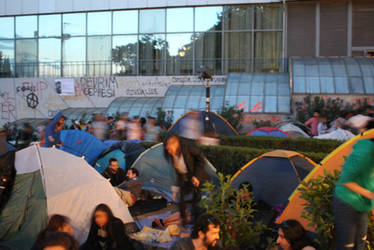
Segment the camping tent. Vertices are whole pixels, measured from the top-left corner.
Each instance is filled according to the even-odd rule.
[[[125,223],[134,222],[127,207],[118,196],[111,184],[81,158],[77,157],[55,148],[43,148],[33,145],[16,153],[15,165],[17,173],[11,197],[0,215],[0,244],[19,249],[29,249],[35,240],[38,232],[46,225],[47,217],[57,213],[67,216],[71,219],[76,237],[81,244],[87,237],[90,226],[90,218],[95,207],[100,203],[106,203],[112,210],[115,216],[119,218]]]
[[[171,201],[172,199],[172,195],[171,186],[176,184],[176,175],[173,167],[171,163],[167,161],[164,155],[163,145],[164,144],[160,143],[148,149],[141,154],[135,162],[132,167],[137,169],[139,172],[139,177],[142,182],[144,189],[161,194],[165,198]],[[215,168],[206,160],[205,168],[209,175],[212,183],[218,185],[219,181],[216,172]]]
[[[238,135],[237,131],[231,125],[227,120],[218,114],[210,110],[209,114],[210,124],[210,128],[206,127],[205,128],[205,132],[208,128],[209,129],[213,131],[217,134],[222,135],[233,136]],[[190,113],[186,113],[177,120],[169,129],[167,134],[169,135],[174,134],[181,134],[183,129],[183,124],[188,118],[188,114]],[[206,126],[205,120],[206,114],[205,116],[206,112],[202,111],[201,113],[200,111],[200,119],[199,117],[202,127]]]
[[[299,137],[304,138],[308,138],[310,137],[304,130],[297,126],[292,123],[287,123],[287,124],[280,126],[279,129],[285,132],[294,138],[298,138]]]
[[[341,170],[347,156],[351,153],[354,145],[359,139],[370,138],[374,138],[374,129],[362,134],[358,135],[341,145],[327,156],[321,161],[321,165],[316,168],[305,178],[305,182],[306,182],[319,176],[325,176],[324,171],[332,172],[335,170]],[[313,227],[308,226],[309,221],[302,217],[301,218],[301,214],[304,210],[304,206],[305,200],[300,197],[301,192],[297,188],[289,198],[289,202],[287,206],[278,219],[276,223],[280,223],[285,220],[290,219],[294,219],[298,220],[305,228],[311,231],[315,231]]]
[[[338,128],[338,129],[333,131],[329,133],[328,133],[313,137],[313,138],[322,139],[333,139],[342,141],[346,141],[353,138],[355,135],[352,133],[350,131]]]
[[[250,183],[252,186],[254,194],[256,200],[261,201],[273,206],[284,204],[289,196],[294,190],[300,182],[316,165],[312,160],[294,151],[280,150],[276,150],[264,154],[252,160],[239,170],[232,178],[232,186],[235,188],[239,188],[242,183]]]
[[[95,169],[101,173],[103,172],[108,165],[109,158],[113,158],[118,159],[119,167],[125,170],[130,167],[135,161],[141,153],[145,151],[145,148],[138,143],[127,141],[119,141],[111,140],[110,143],[104,142],[106,145],[110,146],[105,150],[97,157],[97,161],[94,165]]]
[[[108,147],[104,143],[94,136],[86,132],[78,130],[62,130],[60,137],[64,144],[61,148],[61,150],[65,151],[72,154],[80,157],[84,156],[85,160],[91,165],[93,165],[95,161],[102,151]]]
[[[248,136],[268,136],[275,137],[290,138],[291,136],[285,132],[277,128],[273,127],[261,127],[254,130],[253,130],[246,134]]]

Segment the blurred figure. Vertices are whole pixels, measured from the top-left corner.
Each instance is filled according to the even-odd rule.
[[[139,178],[138,179],[139,174],[138,170],[134,168],[131,168],[127,171],[126,176],[126,180],[119,184],[115,189],[120,196],[123,201],[129,206],[130,206],[134,205],[137,200],[140,196],[142,189],[142,184]]]
[[[118,161],[114,158],[110,158],[109,161],[109,165],[105,170],[102,175],[104,176],[104,178],[108,179],[112,185],[112,186],[116,186],[122,183],[126,178],[126,174],[123,169],[119,168],[118,163]]]
[[[40,249],[41,246],[48,233],[55,232],[60,231],[58,232],[63,232],[73,236],[74,232],[73,227],[72,229],[71,223],[69,218],[65,216],[57,214],[54,214],[50,219],[45,229],[44,229],[38,233],[37,239],[34,245],[31,249],[31,250]]]
[[[369,104],[366,108],[365,113],[365,115],[370,117],[374,118],[374,107],[370,105]]]
[[[129,114],[125,113],[121,115],[120,114],[119,120],[115,122],[115,127],[116,139],[121,140],[126,140],[127,138],[127,133],[128,119],[129,121],[128,115]]]
[[[305,230],[299,222],[295,220],[286,220],[279,226],[278,233],[278,237],[276,242],[281,250],[315,250],[312,240],[308,238]]]
[[[114,139],[114,135],[115,131],[114,126],[114,118],[112,116],[108,116],[107,119],[107,125],[108,129],[107,133],[108,137],[106,138],[113,139]]]
[[[145,141],[151,142],[152,141],[158,141],[159,139],[160,127],[155,125],[156,121],[154,117],[149,116],[148,118],[147,127],[146,125]]]
[[[314,136],[318,136],[318,126],[320,117],[320,113],[317,109],[316,111],[314,111],[313,117],[308,120],[304,125],[307,127],[310,126],[311,128],[311,134]]]
[[[93,135],[97,137],[98,139],[103,141],[106,140],[107,136],[108,129],[108,125],[106,121],[105,116],[101,114],[96,114],[94,118],[94,122],[92,124],[92,131]]]
[[[77,250],[79,249],[79,245],[77,241],[70,235],[66,233],[57,231],[55,232],[48,233],[46,237],[41,244],[40,250]]]
[[[60,141],[60,132],[64,126],[65,118],[60,111],[54,118],[52,122],[46,126],[45,140],[44,147],[49,147],[63,145],[63,143],[64,142]]]
[[[84,131],[88,133],[93,134],[92,123],[92,121],[88,121],[85,125]]]
[[[37,125],[38,141],[44,144],[45,136],[45,132],[46,126],[45,122],[39,122]]]
[[[134,118],[129,124],[127,130],[127,140],[135,142],[140,142],[142,139],[143,135],[143,131],[141,127],[141,122],[139,118],[140,117],[134,117]]]
[[[209,146],[218,146],[220,143],[220,139],[218,138],[216,132],[211,129],[209,129],[205,134],[198,139],[199,144]]]
[[[91,224],[88,237],[85,243],[81,247],[82,250],[124,250],[122,249],[130,250],[134,249],[131,244],[129,239],[125,233],[124,229],[124,225],[122,221],[114,216],[110,208],[105,204],[99,204],[95,209],[92,215]]]
[[[72,120],[72,124],[69,129],[74,130],[81,130],[80,123],[76,120]]]
[[[323,116],[321,117],[320,118],[317,129],[318,131],[318,135],[321,135],[327,133],[327,118]]]
[[[19,137],[16,143],[16,147],[19,149],[21,149],[27,147],[32,141],[33,134],[34,130],[32,126],[28,123],[24,123],[22,129],[19,134]]]
[[[202,124],[199,118],[200,118],[200,114],[198,111],[192,110],[188,113],[186,120],[185,118],[182,122],[181,128],[182,126],[182,132],[181,136],[190,140],[194,142],[199,139],[202,133],[203,129]]]
[[[174,243],[170,249],[173,250],[192,250],[197,249],[202,250],[206,250],[214,248],[218,246],[219,239],[220,225],[217,219],[213,215],[207,214],[203,214],[198,218],[196,222],[193,226],[191,237],[181,239]]]
[[[353,150],[345,162],[338,183],[335,188],[333,203],[333,207],[336,237],[336,249],[365,249],[365,241],[367,236],[368,218],[368,213],[374,209],[374,139],[361,139],[353,146]],[[366,122],[364,130],[374,129],[374,118]]]

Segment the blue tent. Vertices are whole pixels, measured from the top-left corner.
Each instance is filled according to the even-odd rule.
[[[83,131],[77,130],[61,130],[60,140],[64,142],[64,146],[60,147],[60,149],[67,152],[80,157],[84,156],[86,161],[91,165],[93,165],[98,156],[108,147],[104,143],[94,136],[90,134]]]
[[[109,165],[109,160],[112,158],[116,159],[118,162],[119,167],[126,171],[126,164],[125,157],[125,153],[123,152],[119,149],[116,149],[109,152],[108,152],[102,156],[99,156],[98,159],[95,164],[94,167],[101,175]]]
[[[205,121],[206,116],[206,112],[202,111],[201,113],[200,111],[200,117],[199,119],[201,124],[204,128],[204,131],[200,131],[202,132],[207,131],[207,130],[212,131],[219,135],[233,136],[238,135],[237,131],[230,124],[227,120],[218,114],[212,111],[211,111],[207,114],[209,114],[210,126],[207,125]],[[167,133],[167,135],[176,134],[182,134],[183,127],[183,123],[188,119],[188,114],[190,113],[186,113],[175,122],[169,129]]]
[[[131,166],[139,171],[139,177],[142,182],[144,189],[161,194],[165,198],[170,201],[172,200],[172,195],[171,186],[176,184],[176,174],[174,168],[171,163],[167,161],[164,155],[163,145],[164,144],[160,143],[148,149],[142,153],[134,163],[134,164]],[[207,171],[210,177],[210,181],[216,185],[219,185],[219,180],[215,169],[207,159],[206,161],[205,170]]]

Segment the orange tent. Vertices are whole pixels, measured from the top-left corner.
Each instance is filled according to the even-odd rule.
[[[345,157],[349,155],[352,151],[354,144],[360,139],[370,138],[374,138],[374,128],[349,140],[340,146],[327,156],[321,161],[321,165],[315,168],[309,174],[304,180],[306,183],[310,180],[319,176],[324,176],[324,169],[331,173],[335,170],[341,170],[343,165],[345,161]],[[300,197],[301,192],[298,190],[301,185],[299,185],[289,199],[289,202],[285,209],[275,223],[279,224],[286,220],[290,219],[294,219],[299,221],[303,226],[305,228],[310,231],[314,231],[314,228],[308,226],[309,221],[301,217],[301,214],[304,210],[304,206],[305,200]]]

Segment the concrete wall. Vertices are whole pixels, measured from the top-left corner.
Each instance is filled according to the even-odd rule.
[[[0,15],[14,15],[50,13],[73,12],[85,11],[125,9],[146,8],[168,7],[191,6],[217,5],[228,4],[239,4],[281,2],[280,0],[0,0]]]
[[[203,83],[196,77],[192,76],[130,77],[113,77],[88,77],[74,78],[75,94],[70,96],[64,96],[58,95],[56,91],[54,78],[22,78],[0,79],[0,106],[1,110],[0,119],[0,126],[8,122],[12,122],[24,118],[48,118],[52,117],[60,110],[71,107],[102,107],[106,108],[116,97],[125,96],[134,97],[155,96],[164,96],[167,90],[170,85],[199,85]],[[215,76],[212,84],[224,84],[226,80],[226,76]]]

